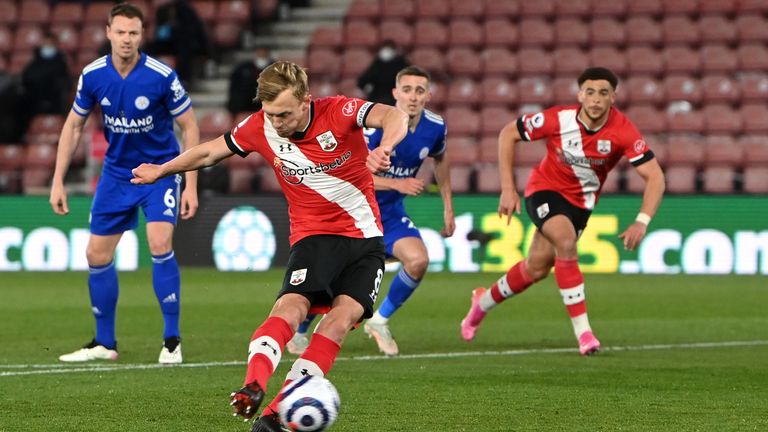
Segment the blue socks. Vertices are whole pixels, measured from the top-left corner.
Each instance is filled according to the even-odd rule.
[[[89,267],[89,274],[88,281],[89,291],[92,308],[96,322],[96,334],[95,338],[96,342],[108,348],[112,349],[116,348],[115,331],[116,308],[119,292],[118,279],[114,261],[102,266]]]
[[[421,280],[414,280],[402,267],[391,283],[386,297],[380,306],[378,312],[383,318],[390,318],[403,304],[412,294],[419,284]]]
[[[309,327],[316,316],[316,314],[308,314],[304,321],[301,323],[299,325],[296,333],[299,333],[306,334],[309,328]]]
[[[180,298],[180,272],[173,250],[165,254],[152,257],[153,265],[153,287],[163,315],[164,323],[164,339],[180,336],[179,324]]]

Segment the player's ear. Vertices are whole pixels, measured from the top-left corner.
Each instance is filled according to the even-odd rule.
[[[581,104],[585,103],[584,102],[584,93],[583,89],[579,89],[578,93],[577,94],[578,102]]]

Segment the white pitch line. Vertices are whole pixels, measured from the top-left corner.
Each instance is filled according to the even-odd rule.
[[[63,374],[85,372],[106,372],[128,370],[136,370],[174,368],[196,368],[241,366],[246,365],[245,361],[189,363],[178,365],[145,364],[103,364],[87,366],[74,366],[70,364],[36,364],[24,365],[16,364],[4,365],[0,364],[0,369],[34,369],[30,370],[0,372],[0,378],[31,375]],[[338,357],[335,361],[367,361],[390,360],[434,359],[468,357],[493,356],[514,356],[536,354],[549,354],[578,352],[576,348],[543,348],[541,349],[529,349],[494,351],[478,351],[412,354],[400,355],[392,357],[382,355],[366,356]],[[640,345],[632,346],[612,346],[600,348],[603,351],[641,351],[683,349],[738,347],[757,346],[768,345],[768,340],[703,342],[692,343]],[[294,359],[282,359],[281,363],[292,362]]]

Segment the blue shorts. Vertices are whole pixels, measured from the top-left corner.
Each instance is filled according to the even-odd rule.
[[[177,175],[170,176],[159,180],[154,184],[148,185],[135,185],[126,180],[121,180],[106,174],[102,174],[97,185],[91,208],[90,221],[90,230],[93,234],[106,236],[120,233],[137,228],[138,224],[138,210],[141,206],[147,222],[156,222],[163,221],[176,224],[179,206],[181,177]]]
[[[388,259],[394,257],[393,248],[396,241],[406,237],[414,237],[422,239],[419,230],[413,223],[402,207],[390,207],[381,209],[382,215],[382,222],[384,230],[384,240]]]

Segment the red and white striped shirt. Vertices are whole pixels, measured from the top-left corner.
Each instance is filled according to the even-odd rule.
[[[581,105],[552,107],[540,113],[523,115],[517,121],[518,130],[523,140],[530,141],[546,138],[547,153],[545,157],[534,169],[530,176],[525,191],[525,196],[544,190],[557,191],[575,206],[589,210],[594,208],[608,173],[619,161],[623,155],[635,166],[641,165],[654,157],[638,130],[626,116],[613,106],[609,111],[607,123],[597,130],[590,130],[577,118]]]
[[[383,235],[379,209],[375,197],[372,175],[365,165],[368,152],[362,130],[366,117],[373,103],[354,98],[337,96],[312,100],[310,107],[310,121],[305,131],[296,133],[290,138],[280,137],[262,110],[244,120],[224,136],[231,151],[245,157],[251,152],[257,152],[271,165],[288,202],[291,233],[289,241],[291,245],[308,236],[326,234],[358,238],[369,238]]]

